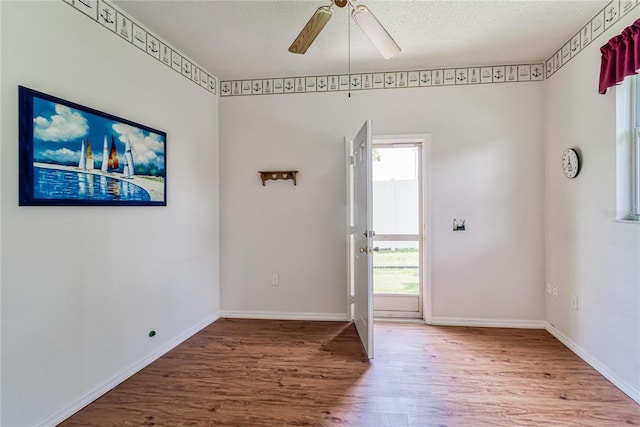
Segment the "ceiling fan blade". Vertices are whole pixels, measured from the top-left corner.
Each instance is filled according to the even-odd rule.
[[[310,19],[289,48],[289,52],[300,54],[304,54],[333,15],[333,11],[331,6],[321,6]]]
[[[400,47],[397,44],[382,25],[366,6],[362,5],[353,5],[352,17],[365,34],[379,51],[385,59],[390,59],[401,51]]]

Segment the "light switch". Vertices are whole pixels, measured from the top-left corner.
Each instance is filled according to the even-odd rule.
[[[454,217],[453,222],[453,231],[464,231],[466,230],[465,225],[465,221],[467,220],[461,219],[455,219]]]

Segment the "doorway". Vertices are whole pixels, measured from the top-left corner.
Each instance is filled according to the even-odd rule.
[[[346,301],[347,319],[369,319],[367,326],[372,325],[374,316],[381,318],[421,319],[430,324],[432,313],[431,283],[430,212],[430,134],[367,136],[367,149],[362,151],[363,143],[354,144],[357,138],[345,137],[346,193],[346,206],[347,297]],[[406,187],[417,189],[404,205],[388,201],[393,194],[391,189],[387,187],[387,215],[391,217],[383,220],[384,211],[378,214],[379,225],[375,225],[373,178],[374,162],[383,162],[382,154],[387,161],[392,161],[396,149],[407,149],[409,154],[397,156],[413,159],[404,163],[400,158],[400,169],[407,168],[410,175],[388,172],[384,175],[376,173],[377,181],[410,180],[411,184],[387,184],[387,186],[395,185],[395,197]],[[366,210],[367,224],[366,228],[356,230],[357,205]],[[367,261],[366,290],[363,271],[359,276],[362,288],[356,287],[358,260]],[[361,203],[356,203],[356,194],[365,195],[363,182],[366,182],[366,207]],[[355,174],[355,166],[368,164],[366,174]],[[378,281],[380,285],[374,295],[374,274],[379,277]],[[385,199],[384,193],[379,193],[377,203],[381,204]],[[386,166],[381,164],[374,166],[378,169]],[[368,123],[364,128],[372,129]],[[410,215],[412,219],[407,219],[404,215]]]
[[[373,199],[373,227],[375,231],[373,259],[373,302],[374,316],[382,318],[424,318],[424,253],[424,219],[423,141],[410,139],[374,138],[372,155]]]

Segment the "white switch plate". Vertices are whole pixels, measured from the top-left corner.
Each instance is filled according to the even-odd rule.
[[[578,310],[578,298],[576,295],[572,295],[571,300],[571,305],[574,310]]]
[[[552,293],[553,297],[557,298],[558,296],[558,289],[557,285],[553,285],[552,288]]]
[[[279,286],[279,276],[274,274],[272,277],[272,286]]]

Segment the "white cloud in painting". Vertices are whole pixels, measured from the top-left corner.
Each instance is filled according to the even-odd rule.
[[[45,141],[69,141],[84,137],[88,132],[88,123],[85,117],[68,107],[56,103],[55,108],[56,113],[47,119],[41,115],[33,119],[34,125],[34,138]]]
[[[161,136],[153,133],[145,135],[141,129],[124,124],[119,123],[111,126],[118,135],[118,140],[124,143],[128,140],[131,144],[134,164],[139,165],[146,165],[155,164],[160,167],[163,162],[163,158],[159,156],[163,151],[164,146]]]
[[[41,157],[51,160],[55,161],[56,163],[60,163],[64,164],[78,161],[80,157],[80,152],[71,150],[67,148],[63,148],[56,150],[45,150],[41,153]]]
[[[55,150],[44,150],[41,152],[35,154],[36,160],[43,160],[48,162],[52,161],[56,163],[63,164],[74,164],[79,162],[80,156],[80,151],[74,151],[67,148],[63,148]],[[94,161],[95,161],[97,165],[101,165],[103,155],[100,153],[93,152]]]

